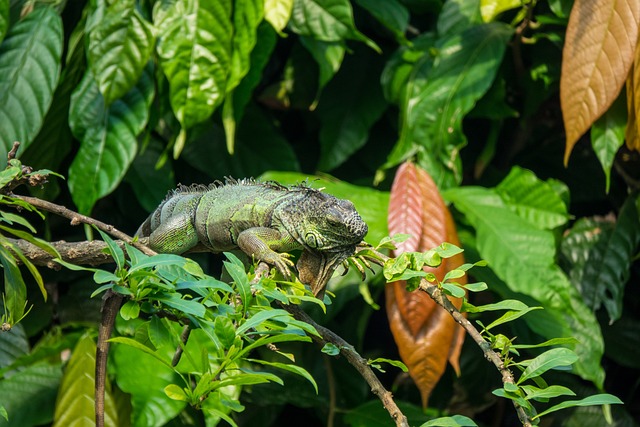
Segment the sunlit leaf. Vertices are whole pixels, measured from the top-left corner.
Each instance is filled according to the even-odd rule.
[[[563,50],[562,67],[560,86],[560,96],[566,135],[566,147],[564,161],[566,165],[572,150],[577,141],[610,106],[618,96],[624,84],[634,59],[634,54],[638,36],[638,28],[640,21],[640,3],[634,0],[576,0],[571,11]],[[617,52],[611,56],[606,52]]]
[[[132,0],[114,2],[108,7],[102,19],[90,30],[87,50],[88,62],[107,106],[115,100],[120,98],[130,91],[140,77],[151,55],[155,41],[150,24],[138,13]]]
[[[627,122],[627,116],[622,96],[604,113],[604,115],[594,122],[591,133],[591,143],[594,151],[601,165],[605,175],[605,187],[607,192],[609,191],[611,170],[616,154],[624,142],[625,136],[625,130]]]
[[[531,378],[539,376],[550,369],[563,366],[568,366],[577,361],[578,357],[573,351],[565,348],[555,348],[545,352],[534,359],[529,364],[518,380],[518,384],[522,383]]]
[[[95,362],[96,346],[89,334],[85,334],[77,343],[68,364],[66,366],[58,392],[53,427],[64,427],[74,425],[84,425],[88,422],[93,422],[95,415]],[[108,387],[105,391],[105,425],[118,425],[118,415]]]
[[[609,404],[624,404],[618,397],[608,394],[599,394],[597,395],[590,396],[580,400],[576,400],[566,401],[559,404],[555,405],[550,408],[535,415],[533,419],[539,418],[550,413],[563,409],[572,407],[581,406],[606,405]]]
[[[122,98],[106,107],[105,102],[92,75],[88,71],[72,97],[70,116],[70,126],[75,137],[81,141],[81,146],[69,169],[69,186],[73,198],[80,212],[86,214],[90,212],[96,201],[113,191],[123,178],[137,151],[137,136],[147,124],[150,104],[154,94],[150,72],[148,68],[135,87]]]
[[[0,46],[0,85],[0,119],[3,129],[0,133],[0,164],[3,168],[6,163],[7,155],[15,140],[21,142],[20,151],[23,151],[37,134],[42,125],[46,113],[50,106],[60,74],[63,43],[63,35],[62,20],[52,7],[42,7],[35,10],[22,20],[13,25]],[[0,30],[4,19],[0,18]],[[6,2],[0,2],[7,8]],[[2,12],[3,7],[0,7],[0,16]]]
[[[281,33],[289,21],[293,8],[294,0],[265,0],[264,5],[265,20],[270,23],[277,32]]]

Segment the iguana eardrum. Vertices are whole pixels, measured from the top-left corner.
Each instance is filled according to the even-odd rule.
[[[357,244],[361,242],[369,229],[350,201],[340,199],[304,185],[288,187],[274,182],[259,182],[252,179],[235,180],[227,178],[225,183],[217,182],[209,186],[181,186],[170,194],[140,227],[136,235],[149,238],[149,246],[157,252],[180,254],[200,245],[213,252],[221,252],[239,248],[250,257],[274,266],[286,277],[290,276],[289,268],[293,266],[288,251],[301,249],[302,253],[296,265],[301,282],[309,285],[316,296],[322,298],[327,283],[337,266],[354,253]]]

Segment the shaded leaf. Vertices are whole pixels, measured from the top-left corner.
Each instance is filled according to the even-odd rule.
[[[299,36],[300,43],[307,49],[319,66],[318,85],[318,93],[319,95],[325,86],[334,76],[340,68],[345,54],[346,48],[344,42],[329,42],[317,40],[306,36]],[[329,96],[329,103],[333,99]]]
[[[3,268],[4,282],[4,311],[9,315],[8,322],[16,323],[23,317],[26,304],[26,287],[21,272],[13,255],[4,245],[0,244],[0,262]]]
[[[9,422],[4,418],[0,418],[0,426],[14,426],[27,427],[48,424],[53,420],[54,404],[62,374],[61,365],[51,365],[47,363],[39,363],[27,367],[11,376],[0,381],[0,396],[2,396],[2,405],[8,414]]]
[[[481,257],[486,260],[499,278],[506,282],[510,290],[535,298],[545,309],[541,316],[553,316],[555,322],[535,322],[535,313],[525,317],[525,321],[538,333],[547,339],[559,337],[574,337],[582,343],[574,349],[580,357],[574,368],[579,375],[601,385],[604,373],[599,362],[603,352],[602,333],[592,312],[583,302],[576,289],[562,272],[555,262],[556,246],[553,232],[539,228],[512,212],[496,192],[490,189],[477,187],[465,187],[445,191],[444,197],[455,204],[456,208],[461,211],[476,230],[478,251]],[[539,283],[546,283],[543,288]]]
[[[10,24],[10,14],[9,16],[10,8],[10,0],[0,0],[0,43],[4,39]]]
[[[4,129],[0,133],[0,165],[4,168],[8,152],[15,141],[21,142],[20,152],[25,150],[37,134],[43,123],[45,115],[50,106],[60,74],[63,43],[63,33],[62,20],[52,7],[43,7],[35,10],[11,28],[0,46],[0,73],[3,77],[0,81],[0,121]],[[0,17],[0,27],[4,20]]]
[[[400,281],[385,286],[387,313],[390,326],[402,360],[408,368],[421,393],[423,406],[427,407],[428,397],[446,368],[447,359],[458,372],[458,356],[462,342],[460,328],[446,311],[438,306],[428,295],[422,292],[407,292],[405,281]],[[413,232],[415,237],[399,244],[399,249],[393,252],[397,255],[407,247],[422,252],[446,241],[459,245],[453,221],[433,181],[426,172],[411,163],[404,163],[398,170],[391,191],[389,207],[389,234]],[[447,272],[464,263],[463,256],[459,253],[453,257],[445,259],[438,268],[425,268],[425,271],[435,275],[439,281],[443,280]],[[454,305],[460,308],[461,300],[453,299]],[[461,278],[458,283],[465,284],[467,278]],[[456,290],[460,290],[464,297],[464,289],[455,286]],[[410,215],[404,215],[402,211],[409,211]]]
[[[564,160],[566,166],[572,150],[577,141],[610,106],[618,96],[626,79],[634,59],[635,48],[637,43],[640,18],[640,3],[633,0],[576,0],[570,14],[563,51],[560,91],[560,97],[566,135],[566,146]],[[606,52],[617,52],[611,56]]]
[[[640,50],[636,45],[634,60],[626,82],[627,114],[627,123],[625,133],[626,146],[631,150],[640,151],[640,122],[637,120],[640,113]]]
[[[472,26],[483,23],[483,17],[481,14],[481,6],[483,2],[479,0],[449,0],[444,3],[442,9],[438,15],[437,30],[440,37],[461,32]]]
[[[324,171],[330,171],[339,166],[366,143],[369,136],[369,130],[387,108],[387,104],[384,98],[378,82],[378,75],[382,65],[377,54],[370,53],[365,57],[361,57],[356,61],[345,61],[342,70],[325,89],[319,103],[318,114],[322,125],[319,136],[321,148],[321,154],[317,169]]]
[[[436,45],[437,53],[432,66],[431,61],[418,61],[411,77],[407,94],[401,106],[402,114],[401,130],[399,140],[387,159],[383,168],[389,168],[410,157],[417,154],[419,164],[431,175],[439,188],[447,188],[458,184],[461,180],[462,166],[457,152],[466,144],[466,139],[462,131],[462,120],[484,93],[490,88],[502,59],[507,42],[511,36],[513,30],[505,24],[497,22],[473,26],[461,33],[454,33],[438,40]]]
[[[405,32],[409,23],[409,12],[406,6],[398,0],[355,0],[358,5],[366,10],[394,35],[396,39],[399,43],[406,43]]]
[[[548,409],[537,414],[533,418],[534,420],[548,414],[562,409],[579,406],[607,405],[608,404],[624,404],[618,397],[608,394],[599,394],[597,395],[590,396],[580,400],[576,400],[566,401],[559,404],[555,405]]]
[[[120,98],[130,91],[139,79],[151,55],[155,42],[150,24],[138,13],[132,0],[114,2],[108,7],[100,20],[91,29],[88,35],[87,55],[89,64],[106,105],[110,105],[113,101]]]
[[[616,154],[624,142],[627,117],[624,101],[624,97],[619,97],[604,114],[604,115],[594,122],[591,132],[591,143],[594,151],[601,165],[605,175],[605,187],[607,192],[609,191],[611,170]]]
[[[96,201],[113,191],[123,178],[137,151],[137,143],[136,138],[147,124],[150,104],[154,94],[150,72],[146,71],[134,88],[122,98],[107,106],[91,73],[87,72],[82,81],[72,96],[70,115],[70,126],[75,137],[81,141],[81,146],[69,169],[68,184],[74,201],[80,212],[86,214],[90,212]]]

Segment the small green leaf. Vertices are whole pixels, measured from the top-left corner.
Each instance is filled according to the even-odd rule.
[[[198,302],[192,300],[180,298],[180,294],[172,293],[156,297],[157,300],[172,308],[177,310],[185,314],[189,314],[198,317],[204,317],[206,312],[205,306]]]
[[[8,423],[9,419],[8,414],[4,406],[0,405],[0,414]]]
[[[512,383],[506,382],[503,387],[506,392],[511,393],[517,393],[521,390],[520,389],[517,385]]]
[[[164,389],[164,393],[170,398],[174,400],[189,402],[189,398],[183,389],[177,385],[173,384],[168,384]]]
[[[519,384],[531,378],[539,376],[550,369],[556,368],[562,366],[568,366],[574,363],[579,358],[572,350],[565,348],[555,348],[545,352],[532,360],[530,362],[518,381]]]
[[[233,323],[230,318],[222,316],[216,316],[214,323],[214,330],[217,337],[225,348],[230,348],[233,344],[235,340],[236,336],[236,331]]]
[[[486,326],[485,330],[489,330],[496,326],[512,321],[526,314],[531,311],[535,310],[542,309],[542,307],[530,307],[526,309],[518,311],[509,311],[504,314],[499,318],[491,323],[487,326]]]
[[[487,283],[483,282],[478,282],[476,283],[472,283],[462,286],[466,289],[471,292],[480,292],[488,289]]]
[[[451,283],[442,283],[442,287],[445,291],[445,293],[457,298],[464,298],[466,294],[465,290],[461,287],[455,284]]]
[[[136,264],[132,264],[131,268],[129,270],[129,274],[133,273],[140,270],[148,268],[154,268],[161,266],[172,266],[183,267],[188,260],[179,255],[169,254],[158,254],[153,256],[143,259]]]
[[[283,322],[287,322],[287,320],[291,319],[291,315],[287,311],[280,309],[266,309],[257,313],[253,315],[237,328],[236,334],[240,335],[259,325],[268,320],[278,320]]]
[[[527,310],[529,307],[524,303],[518,300],[507,299],[496,303],[488,304],[480,306],[474,306],[466,301],[463,307],[463,311],[473,313],[483,312],[488,311],[507,310],[520,311]]]
[[[534,420],[550,413],[563,409],[580,406],[608,405],[609,404],[623,404],[623,402],[617,397],[610,394],[599,394],[590,396],[580,400],[565,401],[535,415],[532,419]]]
[[[423,423],[420,427],[477,427],[476,423],[468,417],[460,415],[455,415],[451,417],[440,417]]]
[[[531,400],[537,400],[543,402],[551,398],[557,397],[562,395],[575,396],[574,392],[568,388],[563,386],[553,385],[549,386],[545,388],[540,388],[528,385],[521,386],[522,390],[526,393],[526,399]]]
[[[292,11],[294,0],[265,0],[264,8],[265,20],[270,23],[277,32],[281,33],[289,21]]]
[[[109,252],[116,263],[118,269],[123,269],[125,262],[124,252],[109,235],[102,231],[103,230],[97,229],[103,239],[107,244]]]
[[[335,345],[331,343],[326,343],[321,350],[322,352],[331,356],[336,356],[340,353],[340,349]]]
[[[249,362],[257,363],[263,365],[274,367],[280,369],[294,373],[306,379],[311,383],[317,395],[318,392],[318,387],[316,382],[309,372],[303,368],[292,364],[287,364],[275,362],[268,362],[263,360],[255,359],[248,359]]]
[[[402,362],[401,361],[384,358],[375,358],[377,359],[370,360],[366,363],[371,364],[381,362],[390,364],[400,369],[404,372],[408,372],[408,369],[406,365]]]
[[[4,272],[4,310],[10,315],[9,322],[17,322],[23,317],[26,304],[26,286],[19,268],[15,259],[11,253],[6,249],[4,245],[0,245],[0,259]]]
[[[129,320],[138,318],[140,311],[140,306],[136,301],[130,300],[123,305],[120,310],[120,314],[124,320]]]
[[[617,152],[624,142],[627,119],[627,107],[625,101],[625,97],[620,96],[592,126],[590,134],[592,147],[601,165],[605,175],[605,184],[606,192],[609,193],[611,169]]]

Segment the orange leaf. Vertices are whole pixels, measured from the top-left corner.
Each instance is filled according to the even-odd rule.
[[[397,282],[386,286],[386,306],[391,330],[399,350],[400,356],[421,393],[423,406],[427,406],[428,399],[433,389],[445,370],[448,359],[458,373],[459,371],[458,360],[464,331],[445,310],[440,307],[427,295],[421,292],[407,292],[405,282]],[[423,170],[411,163],[405,163],[398,169],[391,191],[389,210],[389,231],[391,235],[398,233],[407,233],[417,237],[401,247],[395,252],[428,250],[446,241],[459,245],[454,223],[448,210],[438,191],[437,187],[429,175]],[[463,263],[464,258],[460,255],[446,260],[440,267],[429,270],[442,280],[446,272]],[[453,302],[459,307],[462,301],[457,300]]]
[[[640,18],[640,3],[636,0],[576,0],[571,11],[564,44],[560,88],[560,95],[566,134],[565,166],[576,142],[609,107],[618,96],[627,76],[633,60],[638,37],[638,29]]]
[[[633,64],[626,84],[627,102],[628,114],[625,138],[627,147],[631,150],[640,151],[640,130],[639,128],[640,124],[637,119],[638,114],[640,111],[640,47],[636,47],[636,50]]]

